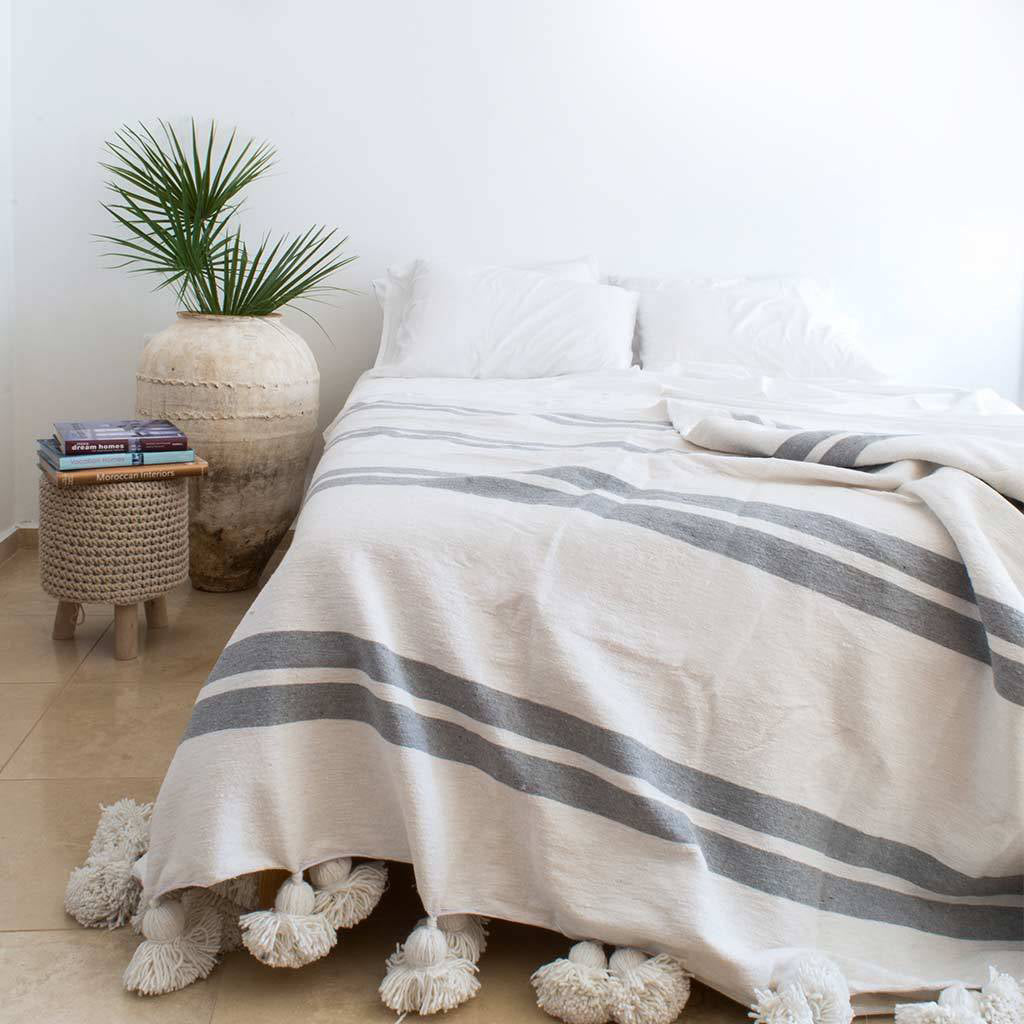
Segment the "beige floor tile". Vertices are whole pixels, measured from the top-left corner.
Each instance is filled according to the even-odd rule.
[[[68,680],[110,624],[111,617],[89,616],[78,628],[73,640],[57,641],[52,640],[53,611],[48,614],[12,615],[0,614],[0,683],[62,683]]]
[[[123,1024],[208,1024],[220,985],[216,974],[177,993],[146,999],[126,992],[121,988],[121,974],[139,940],[128,928],[114,932],[78,930],[60,932],[17,932],[0,934],[0,1014],[3,1024]]]
[[[0,779],[148,778],[163,777],[191,714],[196,688],[150,684],[136,686],[85,684],[67,686],[56,698],[0,774]]]
[[[105,634],[75,674],[72,685],[95,683],[181,684],[196,687],[203,683],[248,606],[235,595],[201,595],[193,591],[188,595],[169,603],[169,624],[166,628],[150,631],[141,623],[139,631],[139,657],[130,661],[117,661],[114,657],[114,630]],[[143,618],[140,608],[140,623]]]
[[[213,593],[196,590],[187,582],[172,590],[167,596],[170,609],[187,607],[222,616],[232,615],[238,620],[251,604],[259,591],[254,587],[244,591],[228,593]]]
[[[58,684],[0,684],[0,758],[1,769],[36,723],[54,695],[60,688]]]
[[[70,870],[83,862],[98,821],[100,804],[108,804],[127,796],[142,801],[152,801],[159,787],[159,780],[113,780],[20,781],[0,781],[0,931],[44,929],[80,929],[63,911],[63,894]]]
[[[54,601],[42,591],[39,580],[37,550],[18,549],[12,557],[0,564],[0,606],[10,613],[43,613],[53,609]]]
[[[38,550],[38,528],[26,527],[20,527],[18,533],[18,538],[19,546],[34,551]]]

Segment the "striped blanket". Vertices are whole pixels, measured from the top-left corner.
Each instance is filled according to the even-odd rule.
[[[1024,954],[1024,614],[1024,516],[1008,501],[969,473],[910,461],[876,473],[811,462],[722,454],[685,440],[673,426],[664,383],[637,372],[525,383],[363,379],[330,429],[287,556],[242,621],[203,689],[158,799],[141,877],[150,896],[270,867],[298,870],[345,854],[410,861],[429,913],[470,912],[679,956],[699,979],[744,1002],[797,950],[818,949],[839,963],[863,1009],[880,993],[915,993],[984,980],[989,963],[1019,975]]]

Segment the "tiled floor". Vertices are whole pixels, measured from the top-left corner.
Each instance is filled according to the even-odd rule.
[[[111,609],[90,606],[73,642],[50,640],[54,602],[39,590],[36,551],[21,549],[0,570],[0,1024],[79,1024],[162,1021],[172,1024],[290,1024],[369,1024],[394,1020],[375,994],[385,958],[421,914],[409,868],[393,865],[391,886],[382,904],[367,922],[341,938],[332,955],[299,971],[270,970],[245,953],[230,954],[208,980],[168,996],[145,1000],[122,991],[119,976],[138,940],[126,929],[114,932],[84,930],[62,912],[63,892],[69,869],[83,860],[101,804],[127,795],[144,801],[154,796],[186,722],[195,694],[254,594],[210,595],[182,587],[169,598],[171,628],[148,635],[140,629],[140,657],[134,662],[114,662]],[[519,926],[496,924],[481,967],[482,994],[444,1019],[455,1024],[509,1024],[550,1020],[536,1008],[527,978],[535,967],[565,952],[569,943],[559,935]],[[747,1011],[698,986],[682,1019],[697,1024],[741,1024]]]

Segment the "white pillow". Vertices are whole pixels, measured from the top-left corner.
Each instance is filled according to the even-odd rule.
[[[477,378],[532,378],[630,367],[637,298],[632,292],[605,285],[557,279],[535,270],[494,267],[460,270],[418,260],[411,273],[409,300],[394,331],[394,351],[385,364],[378,360],[375,370],[387,375]]]
[[[398,325],[407,307],[410,295],[413,271],[416,265],[415,261],[387,268],[384,277],[373,280],[371,285],[382,311],[383,319],[381,337],[375,368],[393,364],[396,356],[395,337]],[[558,279],[594,283],[599,280],[598,268],[590,257],[583,257],[573,260],[555,261],[524,265],[521,269],[533,270]]]
[[[875,381],[884,376],[860,348],[853,325],[838,313],[828,293],[814,282],[805,278],[697,279],[622,278],[618,282],[639,292],[638,318],[639,356],[644,369],[663,372],[677,372],[690,362],[738,364],[753,374],[794,378],[838,378]]]

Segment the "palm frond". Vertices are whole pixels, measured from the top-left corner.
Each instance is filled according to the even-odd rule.
[[[277,152],[267,142],[237,144],[237,131],[233,129],[225,144],[218,148],[215,124],[201,137],[193,120],[188,137],[183,141],[168,122],[159,121],[157,132],[144,125],[121,127],[105,145],[108,159],[100,163],[110,176],[107,185],[113,199],[103,205],[122,233],[97,236],[109,246],[103,255],[118,261],[115,266],[161,277],[159,288],[174,287],[180,302],[190,311],[231,315],[265,315],[321,292],[348,291],[323,282],[357,257],[341,255],[348,238],[335,242],[336,230],[315,226],[289,240],[285,235],[272,244],[268,235],[251,254],[236,223],[244,190],[273,167]]]

